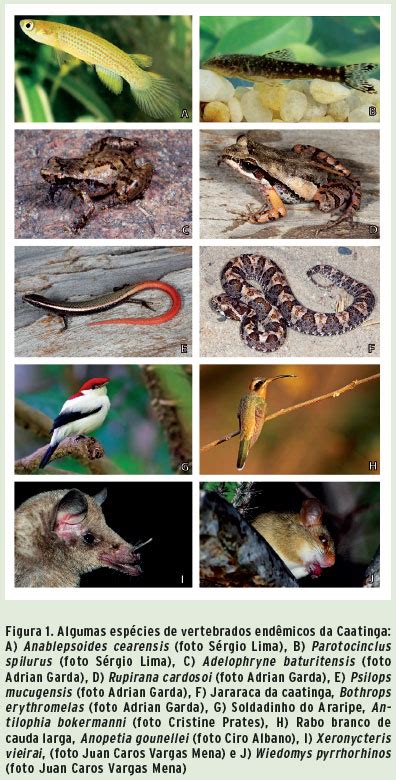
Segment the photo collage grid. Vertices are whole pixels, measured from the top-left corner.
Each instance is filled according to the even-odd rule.
[[[246,15],[204,14],[195,5],[163,14],[160,6],[133,6],[131,15],[108,6],[71,6],[29,19],[15,4],[7,15],[13,79],[7,102],[11,125],[9,170],[13,201],[6,226],[15,261],[7,270],[7,363],[14,382],[7,409],[15,403],[15,419],[7,419],[10,453],[8,470],[16,521],[8,533],[6,592],[10,599],[77,598],[81,587],[89,598],[255,598],[376,598],[385,593],[390,573],[386,557],[380,562],[380,540],[387,541],[385,467],[381,470],[389,434],[380,428],[380,374],[387,379],[388,333],[385,200],[379,160],[387,144],[386,124],[380,122],[380,64],[387,46],[383,10],[373,17],[344,6],[337,15],[268,15],[269,6],[246,6]],[[382,103],[390,97],[383,82]]]

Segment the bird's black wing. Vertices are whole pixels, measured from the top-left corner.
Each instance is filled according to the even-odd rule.
[[[51,434],[54,430],[74,421],[89,417],[100,411],[102,407],[98,406],[99,407],[83,412],[73,411],[67,412],[69,411],[62,412],[54,419],[53,426],[51,432]]]

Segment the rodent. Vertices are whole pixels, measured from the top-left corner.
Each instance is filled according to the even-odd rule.
[[[258,532],[271,546],[289,569],[296,579],[310,575],[312,577],[319,577],[323,569],[333,566],[335,562],[335,549],[333,540],[329,532],[323,523],[323,508],[317,499],[310,498],[303,501],[300,512],[267,512],[259,515],[253,520],[252,525]]]

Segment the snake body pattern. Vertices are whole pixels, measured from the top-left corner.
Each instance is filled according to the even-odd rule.
[[[274,261],[265,256],[243,254],[227,262],[222,271],[221,282],[225,293],[211,298],[210,307],[222,317],[241,321],[240,330],[242,339],[250,348],[264,352],[272,352],[280,348],[286,339],[288,327],[306,334],[316,336],[331,336],[343,334],[359,326],[371,313],[375,304],[375,297],[370,288],[331,265],[323,264],[316,265],[307,271],[307,275],[313,283],[320,287],[326,287],[313,279],[314,275],[319,274],[329,280],[331,284],[343,289],[354,298],[352,302],[344,311],[326,313],[314,311],[302,305],[293,294],[285,275]],[[253,286],[248,282],[255,282],[260,288]]]

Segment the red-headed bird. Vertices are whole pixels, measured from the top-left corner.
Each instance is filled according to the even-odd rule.
[[[72,435],[82,435],[90,433],[102,425],[108,413],[110,406],[110,401],[107,395],[107,384],[110,379],[96,377],[89,380],[82,385],[78,392],[71,396],[63,405],[58,416],[55,418],[51,432],[52,436],[51,441],[39,465],[42,470],[50,460],[54,452],[63,439]]]

